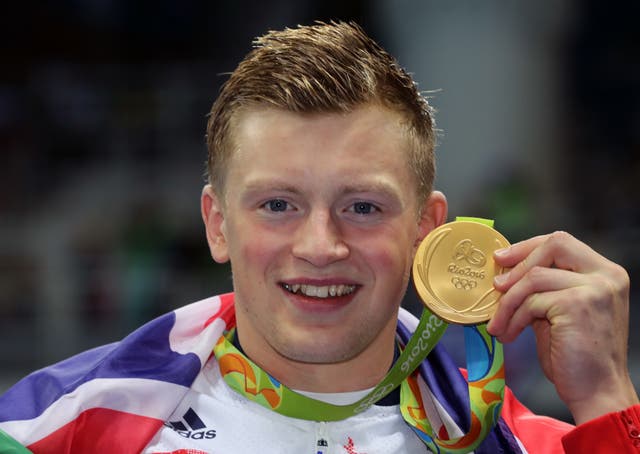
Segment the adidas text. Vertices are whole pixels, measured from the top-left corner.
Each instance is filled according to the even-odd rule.
[[[212,439],[216,437],[216,430],[198,431],[191,431],[175,430],[179,435],[185,438],[197,440],[206,439]]]

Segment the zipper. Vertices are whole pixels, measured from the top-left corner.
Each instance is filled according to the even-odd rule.
[[[329,454],[329,442],[327,434],[327,423],[323,421],[316,423],[316,433],[315,454]]]
[[[628,435],[632,444],[636,447],[640,447],[640,431],[637,426],[632,416],[632,409],[628,409],[620,412],[620,416],[624,423],[626,424],[627,428]]]

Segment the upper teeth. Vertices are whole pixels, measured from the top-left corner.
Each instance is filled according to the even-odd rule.
[[[343,284],[326,286],[318,286],[302,284],[284,284],[284,288],[293,293],[297,293],[299,292],[307,296],[322,298],[326,298],[329,296],[343,296],[352,293],[355,289],[356,285],[347,285]]]

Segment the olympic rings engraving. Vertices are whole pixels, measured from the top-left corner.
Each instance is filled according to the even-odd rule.
[[[461,278],[457,277],[452,277],[451,281],[456,289],[465,290],[469,291],[470,290],[474,289],[477,285],[477,281],[470,279]]]

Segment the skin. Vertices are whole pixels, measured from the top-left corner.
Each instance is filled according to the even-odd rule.
[[[415,195],[415,179],[407,164],[403,131],[397,115],[376,106],[365,106],[349,114],[300,115],[268,109],[248,111],[237,122],[235,154],[229,163],[226,194],[216,194],[210,186],[204,186],[201,205],[212,257],[219,262],[232,261],[239,336],[247,355],[290,388],[321,392],[351,391],[373,387],[384,376],[391,362],[397,310],[407,284],[412,258],[422,237],[446,220],[446,199],[436,191],[421,205]],[[496,278],[493,285],[503,293],[496,313],[487,330],[505,343],[513,340],[530,324],[535,332],[540,363],[578,423],[639,403],[627,369],[629,278],[625,271],[567,233],[557,232],[520,242],[495,254],[496,263],[512,270]],[[355,285],[353,295],[323,301],[290,293],[281,284]]]
[[[239,120],[234,136],[237,148],[229,164],[225,195],[217,195],[209,185],[203,189],[202,211],[212,256],[218,262],[231,261],[236,302],[236,316],[239,339],[247,355],[281,382],[292,388],[320,392],[336,392],[360,390],[375,386],[385,375],[392,361],[397,313],[408,282],[414,252],[423,236],[446,220],[446,199],[437,191],[420,205],[415,189],[417,182],[408,164],[404,131],[399,115],[377,106],[365,106],[347,114],[299,115],[279,110],[264,109],[245,112]],[[353,293],[335,298],[317,298],[291,293],[283,285],[352,286]]]
[[[494,279],[494,286],[503,293],[498,309],[488,326],[488,331],[506,343],[514,340],[526,326],[532,325],[536,338],[538,356],[545,375],[555,386],[559,396],[567,405],[577,425],[606,413],[622,410],[639,402],[638,397],[630,378],[627,365],[628,320],[629,306],[629,276],[623,268],[603,257],[568,233],[555,232],[518,243],[495,253],[495,262],[506,267],[514,267],[511,271]]]

